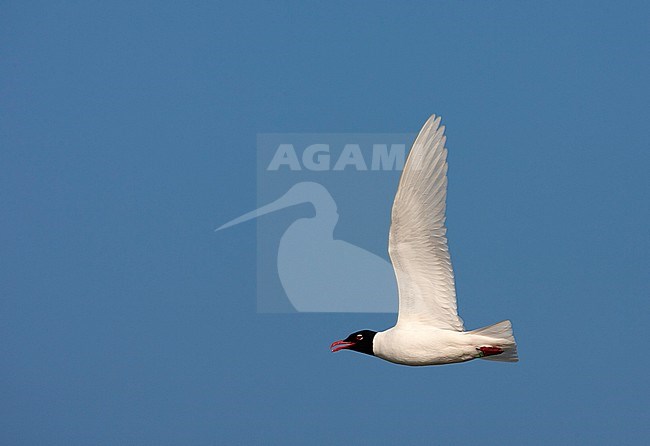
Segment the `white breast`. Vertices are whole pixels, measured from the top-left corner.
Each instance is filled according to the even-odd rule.
[[[406,327],[396,326],[388,330],[375,334],[373,345],[373,351],[376,356],[391,362],[408,365],[435,365],[468,361],[478,357],[475,343],[467,333],[437,328],[425,325],[410,325]]]

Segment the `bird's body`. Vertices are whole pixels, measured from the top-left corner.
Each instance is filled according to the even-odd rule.
[[[331,345],[332,351],[348,349],[372,355],[394,363],[414,366],[435,365],[463,362],[478,358],[510,362],[518,361],[516,344],[509,320],[472,331],[465,331],[462,319],[458,315],[453,271],[447,243],[445,220],[447,180],[447,167],[444,128],[435,114],[427,120],[414,143],[402,174],[393,206],[389,242],[389,252],[399,287],[399,309],[397,325],[382,332],[363,330]]]
[[[506,343],[503,339],[475,332],[461,332],[437,328],[426,324],[419,325],[413,324],[405,327],[396,326],[375,335],[373,346],[373,354],[378,357],[394,363],[408,365],[437,365],[469,361],[478,358],[484,358],[497,359],[497,354],[487,355],[480,347],[497,347],[501,349],[514,346],[514,339]],[[504,321],[509,327],[510,322]]]

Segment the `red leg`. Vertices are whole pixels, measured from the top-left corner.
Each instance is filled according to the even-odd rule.
[[[482,352],[482,356],[486,356],[497,355],[503,353],[504,350],[498,347],[488,346],[484,346],[477,349]]]

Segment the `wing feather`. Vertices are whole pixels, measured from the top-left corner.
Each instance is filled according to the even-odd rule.
[[[458,315],[453,271],[447,243],[445,221],[447,182],[447,150],[445,146],[444,126],[440,126],[440,118],[433,115],[427,121],[418,135],[411,149],[401,177],[392,210],[392,219],[389,238],[389,254],[395,270],[399,291],[399,304],[398,325],[424,323],[449,330],[464,331],[463,322]]]

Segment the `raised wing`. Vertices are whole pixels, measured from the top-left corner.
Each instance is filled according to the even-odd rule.
[[[445,146],[444,126],[440,126],[440,118],[433,115],[426,122],[417,137],[411,149],[401,177],[392,210],[392,220],[389,238],[389,252],[396,276],[399,290],[399,311],[397,324],[425,323],[440,328],[460,331],[464,330],[462,319],[458,315],[453,271],[447,244],[445,220],[447,181],[447,150]]]

